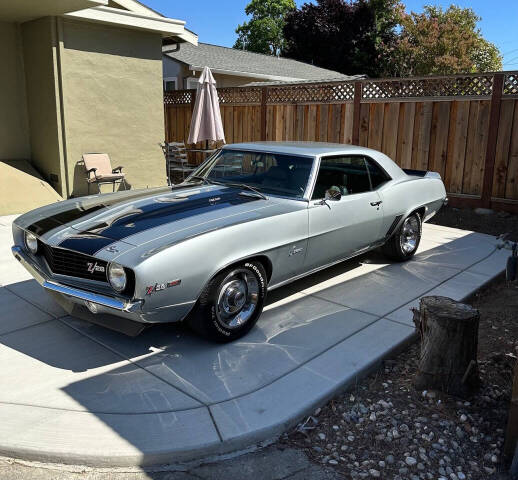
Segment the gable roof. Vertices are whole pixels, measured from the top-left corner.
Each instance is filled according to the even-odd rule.
[[[80,20],[135,29],[150,31],[160,33],[163,38],[179,43],[186,42],[197,44],[198,39],[196,34],[185,28],[185,21],[166,17],[155,11],[137,0],[86,0],[90,2],[97,2],[96,6],[75,11],[70,11],[64,15]]]
[[[204,43],[200,43],[196,46],[184,42],[177,51],[164,52],[165,55],[172,59],[188,65],[188,69],[196,71],[201,70],[207,65],[215,73],[229,74],[275,81],[294,81],[351,80],[357,76],[348,76],[341,73],[283,57],[278,57]]]
[[[164,17],[162,14],[153,9],[141,2],[137,0],[108,0],[108,6],[113,6],[112,3],[117,5],[121,8],[135,13],[157,17]]]

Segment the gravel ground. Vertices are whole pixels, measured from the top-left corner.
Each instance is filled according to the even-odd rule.
[[[381,370],[360,382],[354,389],[334,399],[307,419],[281,440],[287,445],[303,449],[313,462],[332,467],[346,479],[377,478],[397,480],[464,480],[507,479],[506,468],[501,459],[512,383],[512,373],[518,352],[518,285],[508,285],[502,277],[467,301],[480,310],[481,316],[479,335],[479,366],[482,386],[471,398],[460,399],[437,391],[416,391],[412,384],[417,368],[420,344],[416,343],[396,358],[385,361]],[[518,217],[494,214],[479,215],[471,211],[447,208],[435,219],[435,223],[492,234],[510,232],[513,238],[518,238]]]

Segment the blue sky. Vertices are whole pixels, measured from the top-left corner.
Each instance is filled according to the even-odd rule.
[[[249,0],[141,0],[146,4],[167,16],[187,21],[187,27],[199,35],[200,41],[226,46],[232,46],[236,37],[234,32],[237,25],[246,19],[244,9]],[[403,0],[407,7],[407,11],[421,11],[424,4],[434,4],[446,7],[452,3],[456,4],[462,7],[471,7],[482,19],[479,25],[485,38],[496,44],[504,55],[504,69],[509,70],[518,69],[518,0],[469,0],[443,1]],[[296,0],[298,5],[304,4],[304,0]]]

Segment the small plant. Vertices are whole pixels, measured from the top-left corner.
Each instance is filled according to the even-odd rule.
[[[503,234],[498,237],[499,242],[497,248],[502,249],[502,248],[511,250],[511,256],[508,258],[506,266],[506,277],[507,281],[511,282],[517,280],[518,262],[518,243],[511,241],[507,240],[508,234]]]

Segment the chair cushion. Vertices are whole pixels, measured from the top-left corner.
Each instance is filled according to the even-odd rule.
[[[104,153],[89,153],[82,156],[84,163],[84,165],[87,171],[93,168],[97,169],[95,173],[99,178],[102,175],[112,175],[112,168],[110,158],[108,154]],[[95,175],[90,174],[91,178]]]

